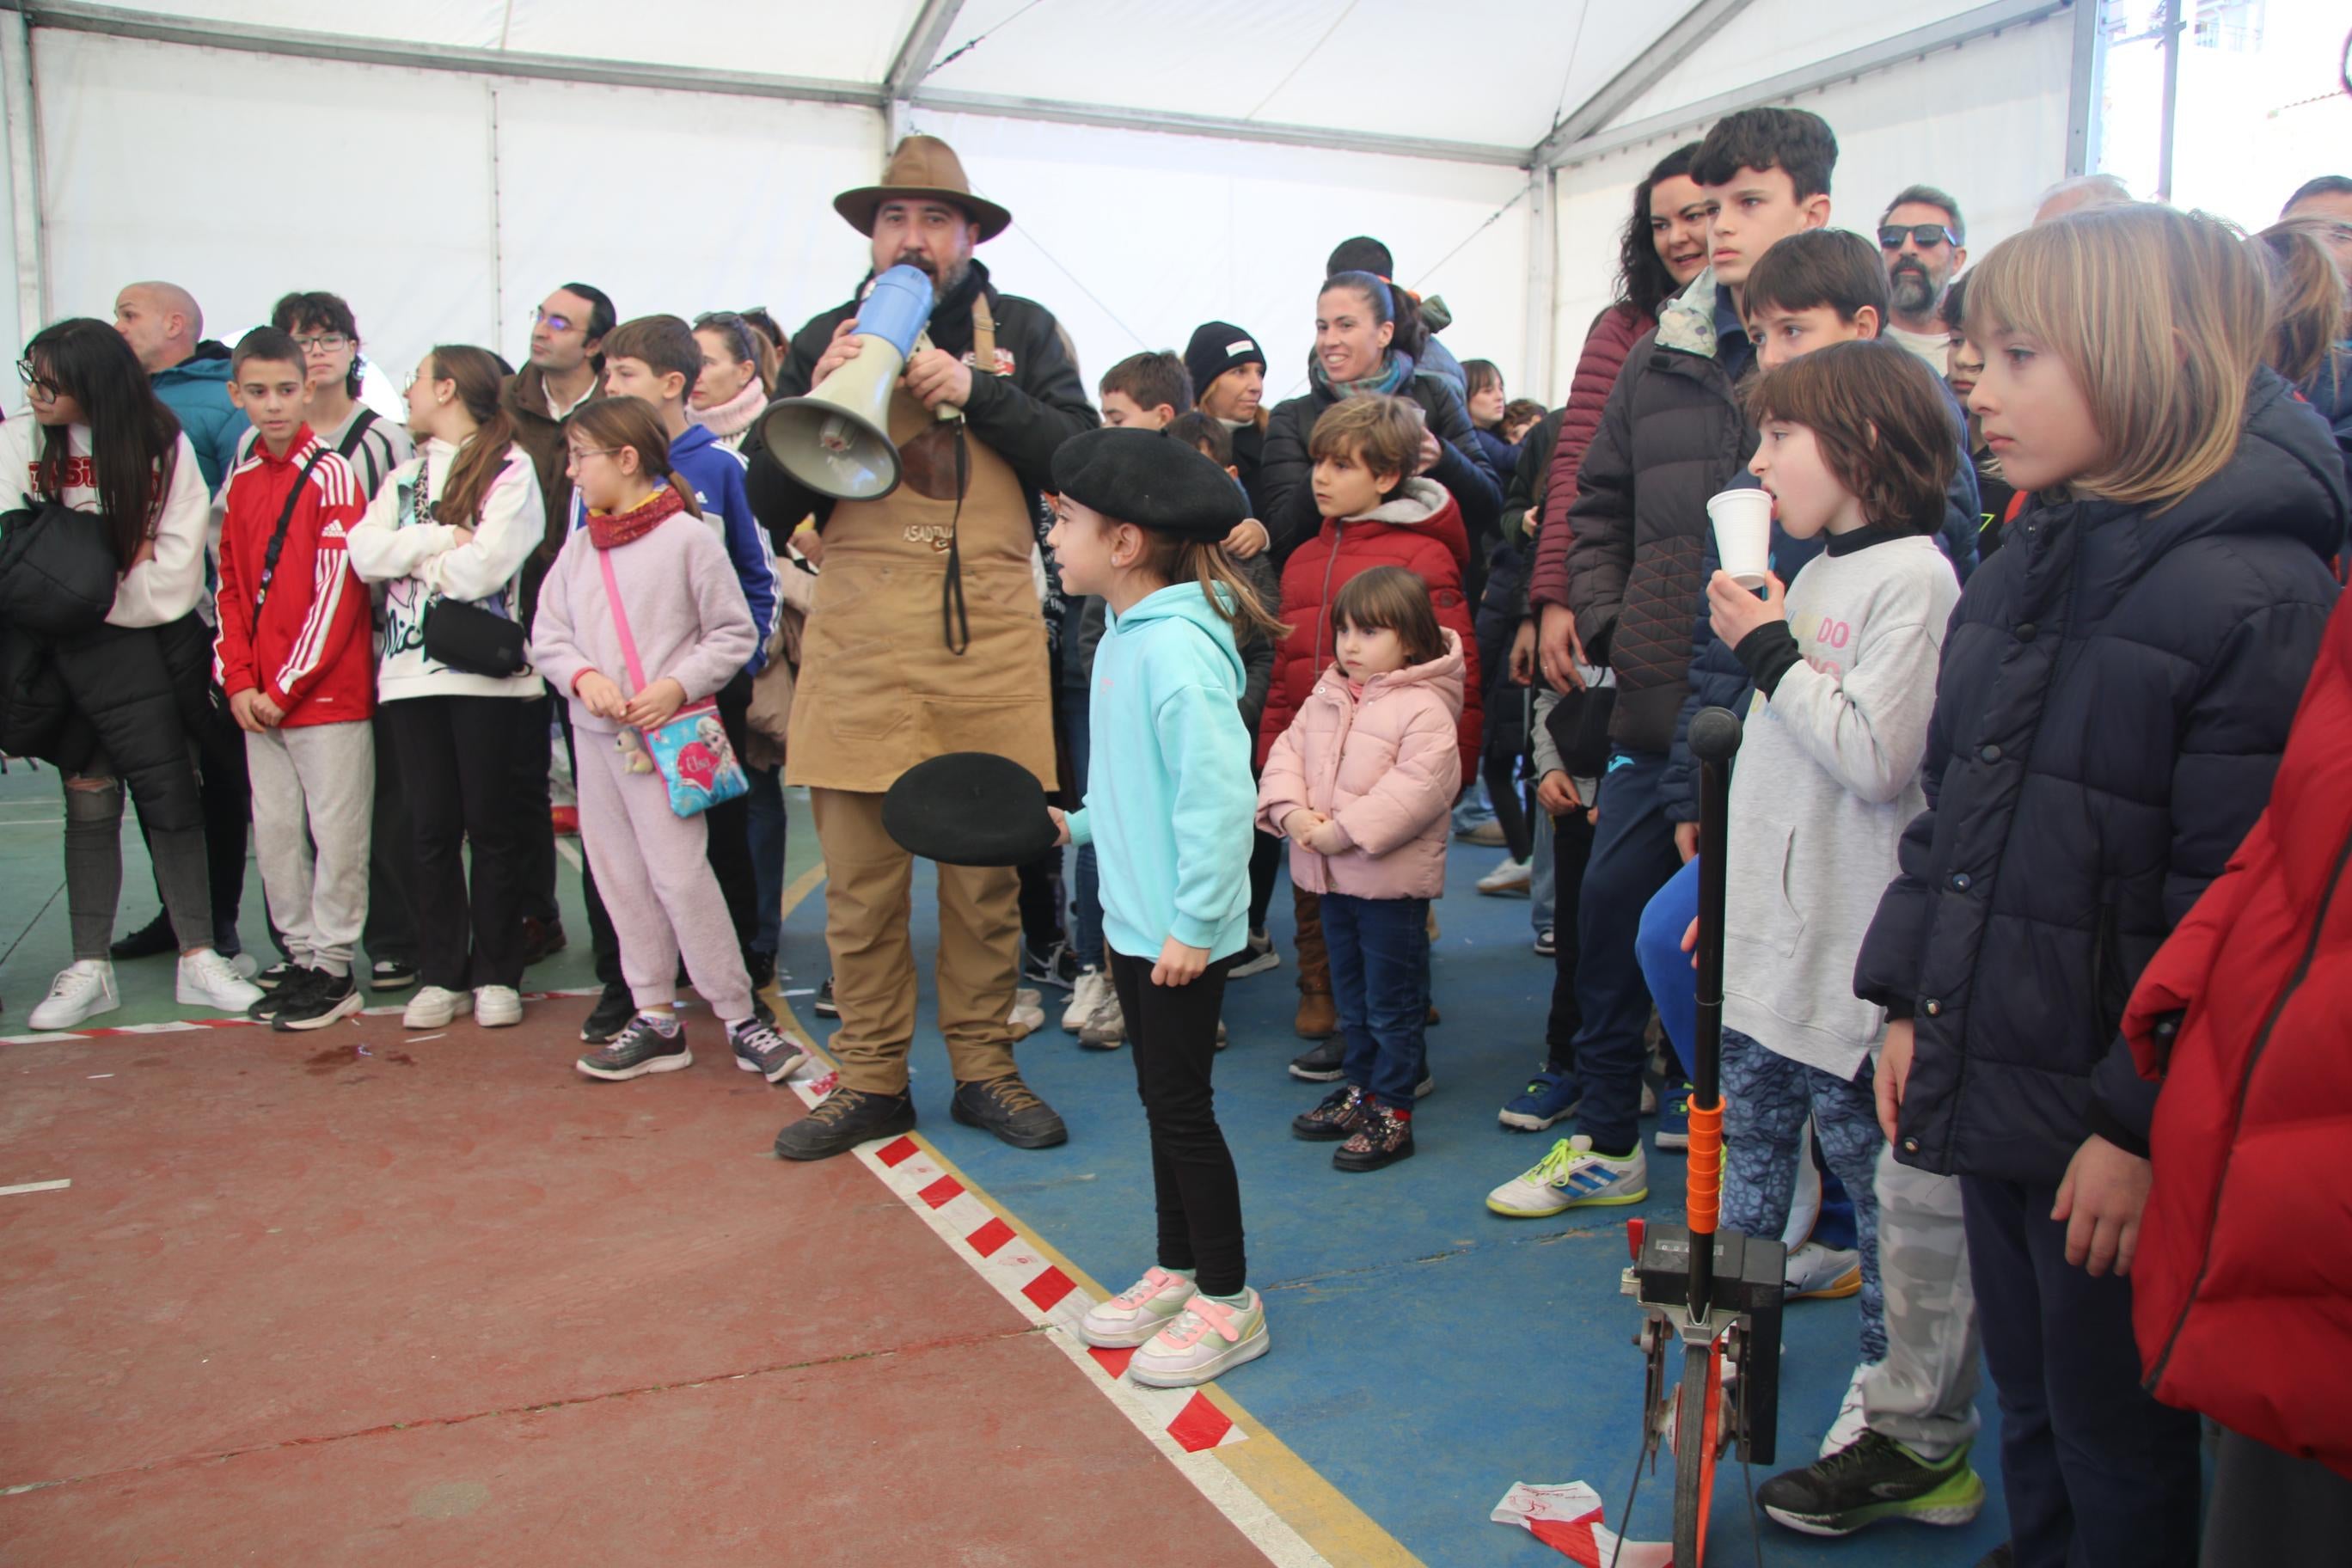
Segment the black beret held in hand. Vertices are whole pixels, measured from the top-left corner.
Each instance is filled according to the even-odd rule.
[[[1222,468],[1186,441],[1158,431],[1107,427],[1087,431],[1066,441],[1055,453],[1052,474],[1055,490],[1111,520],[1209,543],[1221,542],[1244,519],[1245,504],[1242,491]]]
[[[992,752],[951,752],[927,759],[904,773],[886,793],[882,812],[884,828],[903,850],[940,864],[1008,868],[1024,863],[1053,847],[1059,833],[1048,812],[1044,788],[1026,767]]]

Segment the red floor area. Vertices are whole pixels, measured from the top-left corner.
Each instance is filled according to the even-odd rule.
[[[573,1004],[544,1004],[519,1029],[486,1033],[463,1021],[440,1038],[408,1043],[391,1016],[297,1037],[241,1029],[0,1047],[0,1184],[70,1178],[69,1189],[0,1197],[0,1488],[37,1487],[0,1498],[0,1563],[708,1563],[1048,1562],[1123,1552],[1139,1521],[1204,1564],[1264,1559],[1075,1369],[855,1160],[785,1167],[767,1149],[799,1104],[708,1049],[691,1071],[621,1085],[593,1084],[569,1070]]]

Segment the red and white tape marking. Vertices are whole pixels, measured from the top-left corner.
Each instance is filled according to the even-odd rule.
[[[966,1263],[1071,1361],[1213,1503],[1280,1568],[1315,1568],[1328,1562],[1214,1456],[1213,1450],[1244,1441],[1249,1435],[1200,1389],[1150,1389],[1125,1378],[1133,1350],[1097,1351],[1080,1340],[1076,1325],[1097,1299],[1049,1258],[1032,1237],[971,1191],[920,1137],[908,1135],[858,1145],[854,1154]],[[812,1108],[837,1085],[838,1074],[829,1070],[790,1086]]]

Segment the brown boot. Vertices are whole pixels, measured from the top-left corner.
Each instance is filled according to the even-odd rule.
[[[1301,994],[1294,1028],[1299,1037],[1317,1041],[1336,1034],[1339,1026],[1330,985],[1328,956],[1319,917],[1319,897],[1294,887],[1294,907],[1297,927],[1295,944],[1298,967],[1297,985]]]

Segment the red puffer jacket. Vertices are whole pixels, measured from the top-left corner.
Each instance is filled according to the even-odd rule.
[[[2137,1337],[2154,1392],[2166,1403],[2204,1413],[2235,1432],[2352,1474],[2352,1186],[2344,1173],[2352,1125],[2352,609],[2334,612],[2263,817],[2142,974],[2124,1023],[2142,1075],[2163,1081],[2151,1128],[2152,1184],[2132,1274]]]
[[[1433,480],[1407,479],[1396,496],[1362,520],[1324,520],[1318,534],[1299,544],[1286,563],[1281,583],[1280,617],[1292,630],[1276,652],[1272,685],[1260,725],[1256,759],[1261,771],[1275,740],[1286,730],[1334,656],[1329,608],[1344,584],[1358,574],[1382,565],[1397,565],[1417,574],[1429,585],[1439,626],[1458,633],[1465,659],[1465,692],[1459,724],[1463,779],[1475,778],[1483,733],[1475,628],[1463,579],[1470,548],[1461,511],[1450,493]]]
[[[1656,325],[1654,320],[1621,302],[1605,309],[1594,321],[1575,369],[1546,484],[1545,498],[1529,584],[1532,603],[1567,604],[1568,511],[1577,497],[1579,470],[1585,452],[1599,427],[1602,409],[1635,342]]]

